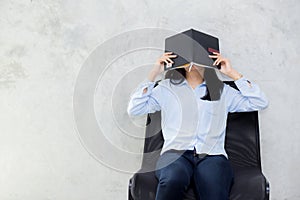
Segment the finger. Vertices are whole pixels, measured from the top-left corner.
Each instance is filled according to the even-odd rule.
[[[218,58],[218,55],[209,55],[210,58]]]
[[[213,64],[213,66],[215,66],[217,61],[216,59]]]
[[[219,65],[217,63],[222,59],[220,58],[219,58],[215,60],[213,64],[214,65]]]
[[[169,58],[173,58],[177,57],[177,55],[168,55]]]
[[[220,55],[220,53],[216,52],[212,52],[213,54]]]
[[[170,63],[169,59],[168,61],[166,57],[162,57],[164,58],[161,58],[161,62],[164,62],[168,64]]]
[[[166,59],[172,58],[172,56],[168,55],[166,55],[161,58]]]
[[[164,63],[168,65],[169,63],[165,60],[163,60]]]
[[[161,64],[164,63],[168,64],[167,60],[163,58],[160,58],[159,61]]]
[[[169,55],[173,53],[174,52],[165,52],[167,53],[163,53]]]
[[[174,63],[170,58],[166,58],[166,61],[167,59],[170,63]]]
[[[218,65],[222,62],[225,60],[223,59],[219,59],[221,60],[217,60],[219,61],[215,64]]]

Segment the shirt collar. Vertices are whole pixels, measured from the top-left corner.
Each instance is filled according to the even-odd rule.
[[[179,86],[184,85],[188,85],[188,83],[186,79],[184,79],[184,81],[177,85],[181,85]],[[198,87],[204,85],[202,86],[206,86],[207,85],[205,79],[202,83],[197,86]]]

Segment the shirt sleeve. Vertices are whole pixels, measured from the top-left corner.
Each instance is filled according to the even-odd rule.
[[[139,84],[139,85],[132,93],[128,104],[127,111],[130,116],[139,116],[144,115],[148,113],[153,113],[157,111],[161,110],[161,97],[160,99],[161,93],[161,87],[158,85],[154,88],[155,82],[147,81],[147,80],[143,82]],[[147,88],[147,92],[145,94],[144,91],[145,88]]]
[[[239,91],[229,86],[227,86],[227,94],[226,98],[228,103],[228,112],[240,112],[255,111],[265,109],[268,105],[268,101],[265,95],[260,89],[258,85],[250,81],[244,77],[241,78],[235,81],[236,86],[238,87]]]

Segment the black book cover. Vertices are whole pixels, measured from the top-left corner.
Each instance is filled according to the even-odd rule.
[[[165,65],[165,70],[183,67],[190,64],[194,64],[198,66],[205,67],[213,68],[217,69],[219,67],[213,65],[214,59],[207,57],[215,52],[219,52],[219,42],[218,38],[196,30],[191,29],[172,36],[165,39],[165,52],[172,52],[178,56],[172,59],[174,61],[173,65]]]

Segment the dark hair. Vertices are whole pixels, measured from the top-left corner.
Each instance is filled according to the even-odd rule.
[[[204,75],[204,79],[206,82],[207,91],[205,95],[201,98],[202,100],[215,101],[220,99],[223,89],[223,83],[218,77],[214,69],[209,68],[205,68]],[[184,68],[180,68],[176,69],[167,71],[166,75],[165,76],[166,79],[170,79],[171,84],[177,85],[183,82],[186,78],[186,72]]]

